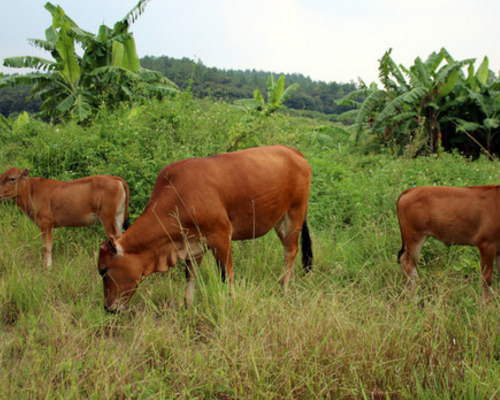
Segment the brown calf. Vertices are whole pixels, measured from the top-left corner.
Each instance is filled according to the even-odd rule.
[[[126,304],[144,277],[152,273],[165,271],[180,259],[186,260],[187,269],[186,305],[193,303],[194,283],[194,267],[202,261],[205,245],[213,253],[221,270],[223,280],[228,276],[231,293],[235,293],[231,241],[258,238],[274,228],[285,248],[285,272],[282,282],[285,286],[294,273],[294,260],[298,250],[298,239],[301,231],[304,269],[310,269],[312,259],[311,242],[306,221],[311,178],[310,166],[298,150],[282,146],[270,146],[250,149],[211,157],[185,160],[168,165],[158,175],[151,197],[145,211],[118,240],[108,239],[101,246],[98,264],[104,287],[104,306],[107,311],[115,311]]]
[[[479,186],[463,188],[447,187],[418,187],[405,190],[399,197],[397,204],[397,211],[402,239],[402,248],[399,253],[398,258],[407,277],[412,281],[417,275],[416,267],[423,244],[430,235],[434,237],[447,245],[464,245],[475,246],[479,248],[481,259],[481,273],[483,285],[483,300],[487,302],[489,289],[493,278],[493,265],[495,260],[500,271],[500,186]]]
[[[108,237],[117,238],[121,235],[128,211],[129,189],[125,181],[119,177],[106,175],[97,175],[70,181],[61,181],[39,178],[28,178],[29,171],[28,167],[23,171],[14,167],[10,167],[0,178],[0,200],[12,199],[27,216],[41,229],[46,265],[50,266],[52,262],[52,229],[59,227],[84,227],[92,225],[99,219],[102,223]]]

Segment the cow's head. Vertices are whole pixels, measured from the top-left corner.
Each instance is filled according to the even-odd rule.
[[[134,262],[135,257],[131,255],[124,255],[121,246],[110,237],[101,244],[98,262],[98,266],[99,272],[103,279],[104,295],[104,307],[107,312],[115,312],[121,310],[128,302],[134,293],[142,279],[142,269]]]
[[[24,170],[10,166],[7,171],[2,174],[0,178],[0,200],[4,200],[17,197],[19,191],[25,183],[25,178],[26,179],[29,173],[29,168],[25,168]]]

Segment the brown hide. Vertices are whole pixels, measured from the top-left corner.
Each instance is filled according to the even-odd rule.
[[[245,150],[210,157],[186,160],[170,164],[161,171],[156,180],[150,200],[144,212],[120,238],[114,241],[108,240],[102,244],[99,257],[99,270],[104,279],[105,308],[109,311],[114,311],[130,299],[142,277],[154,272],[164,271],[181,259],[185,259],[187,263],[188,282],[186,292],[186,302],[191,304],[194,287],[194,265],[201,263],[205,245],[213,253],[221,269],[223,279],[228,276],[231,291],[234,292],[231,241],[258,238],[274,228],[284,246],[286,271],[283,278],[284,286],[293,274],[293,264],[298,248],[298,238],[301,230],[306,249],[305,266],[309,267],[311,261],[310,240],[305,221],[307,210],[311,178],[310,166],[298,150],[282,146],[270,146]]]
[[[47,266],[51,265],[52,228],[61,227],[84,227],[92,225],[99,219],[102,223],[108,237],[117,238],[121,235],[123,224],[127,216],[128,211],[129,189],[124,180],[116,176],[102,175],[97,175],[70,181],[61,181],[39,178],[28,178],[29,168],[23,171],[14,167],[10,167],[0,178],[0,200],[13,199],[22,211],[41,229],[45,252],[45,259]]]
[[[483,299],[487,300],[489,287],[493,278],[493,264],[496,260],[499,269],[500,243],[500,186],[480,186],[463,188],[447,187],[418,187],[406,190],[401,194],[397,202],[397,211],[402,237],[402,248],[399,254],[399,260],[402,264],[403,270],[411,281],[417,276],[416,267],[423,244],[428,237],[432,236],[448,245],[461,245],[478,246],[481,257],[481,270],[483,285]]]

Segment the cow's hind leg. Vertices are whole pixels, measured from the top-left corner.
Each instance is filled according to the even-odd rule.
[[[283,216],[283,217],[275,227],[275,230],[284,248],[285,254],[284,260],[285,264],[285,269],[282,281],[282,286],[286,289],[288,283],[294,276],[295,272],[294,263],[299,247],[298,243],[299,237],[303,224],[303,219],[293,218],[293,214],[289,212]]]
[[[493,278],[493,265],[497,257],[498,251],[497,246],[490,243],[480,243],[478,246],[480,252],[482,288],[483,303],[487,303],[489,300],[489,293]]]
[[[419,235],[421,236],[411,238],[405,241],[403,247],[398,255],[398,260],[401,264],[403,272],[408,279],[408,283],[412,286],[414,286],[417,275],[417,267],[420,254],[422,247],[426,240],[428,236],[423,236]]]

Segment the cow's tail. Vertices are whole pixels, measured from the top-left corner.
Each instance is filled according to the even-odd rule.
[[[128,185],[125,180],[121,179],[120,181],[122,185],[126,195],[125,206],[124,216],[123,223],[123,231],[127,230],[130,226],[130,222],[128,213],[129,211],[129,206],[130,194]]]
[[[312,242],[306,218],[304,220],[301,232],[301,237],[302,259],[303,266],[305,273],[309,272],[312,268],[313,259],[312,246]]]
[[[396,205],[396,209],[401,235],[402,246],[398,253],[397,257],[397,261],[399,264],[402,262],[400,261],[402,256],[405,251],[405,246],[403,234],[401,219],[399,207],[399,202],[404,192],[398,197],[398,199]]]

